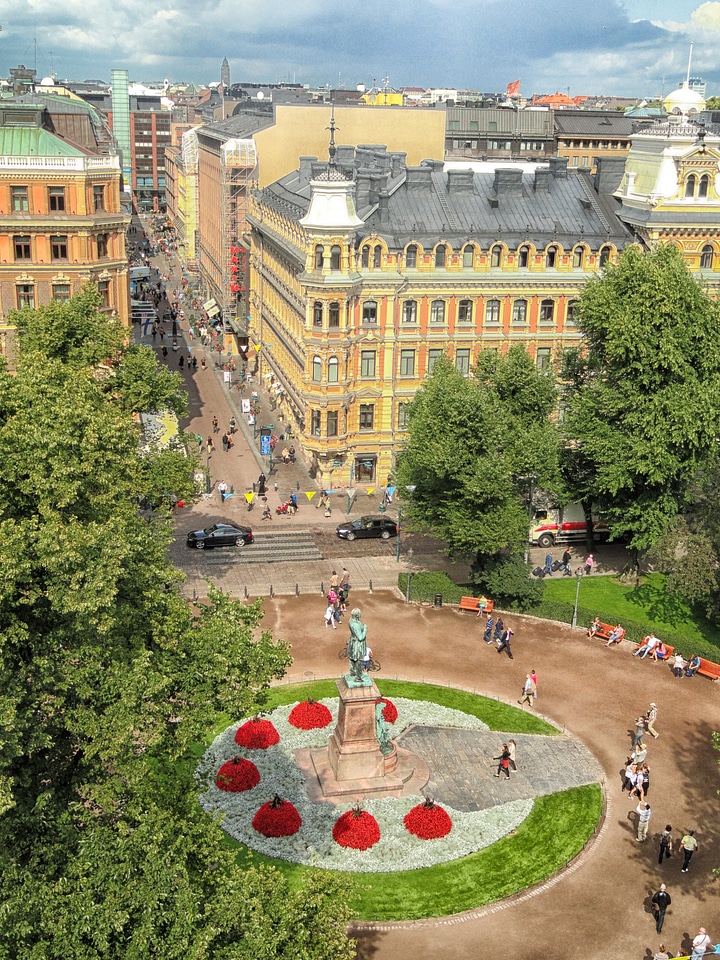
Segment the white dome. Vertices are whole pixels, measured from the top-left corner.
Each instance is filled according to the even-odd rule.
[[[684,82],[680,88],[670,93],[663,101],[663,105],[668,114],[676,114],[689,115],[704,110],[706,105],[706,100],[697,92],[686,87]]]
[[[54,86],[54,80],[53,78],[48,76],[44,78],[40,81],[40,85],[43,86]]]

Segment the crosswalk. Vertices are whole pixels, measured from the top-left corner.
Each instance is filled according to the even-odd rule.
[[[254,527],[254,543],[241,548],[232,547],[215,549],[202,554],[202,561],[208,565],[303,561],[322,560],[322,555],[316,545],[311,532],[300,530],[259,530]]]

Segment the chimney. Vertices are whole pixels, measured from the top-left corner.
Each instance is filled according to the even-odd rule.
[[[378,208],[379,226],[381,230],[386,229],[389,225],[389,194],[386,188],[383,188],[380,192],[378,198]]]
[[[447,186],[449,195],[462,194],[470,194],[474,193],[474,174],[472,169],[449,169],[447,173]]]
[[[495,173],[494,185],[495,193],[498,197],[502,196],[511,197],[522,197],[522,169],[514,168],[496,168]]]
[[[538,167],[535,169],[534,182],[534,192],[549,192],[550,186],[550,178],[551,174],[549,168],[542,167]]]
[[[424,166],[419,167],[406,167],[406,187],[409,192],[429,192],[432,188],[432,170]]]
[[[318,157],[302,156],[299,159],[299,178],[301,183],[304,184],[308,183],[311,178],[312,172],[312,166],[313,162],[317,162]]]
[[[614,193],[620,186],[625,170],[626,157],[600,157],[597,161],[597,168],[594,180],[594,187],[598,194],[608,195]]]
[[[371,205],[370,193],[371,189],[371,185],[370,176],[371,172],[367,167],[362,167],[357,171],[356,180],[356,205],[357,209],[361,209]]]
[[[393,152],[391,155],[391,177],[394,179],[402,174],[406,164],[407,152]]]
[[[567,170],[568,158],[564,157],[550,157],[548,159],[550,172],[554,179],[567,179]]]

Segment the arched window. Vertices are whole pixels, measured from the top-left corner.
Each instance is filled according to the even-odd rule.
[[[323,265],[323,259],[324,251],[322,245],[316,245],[314,252],[314,261],[315,269],[322,269]]]
[[[330,266],[331,270],[340,270],[341,266],[341,247],[338,245],[333,245],[331,249],[331,262]]]
[[[583,268],[585,259],[586,250],[584,246],[580,245],[575,248],[573,252],[573,268]]]
[[[408,323],[413,324],[417,322],[417,302],[414,300],[407,300],[403,302],[402,315],[403,323]]]
[[[340,307],[338,302],[335,301],[329,304],[329,327],[334,328],[338,328],[340,325]]]
[[[575,315],[578,301],[575,299],[568,302],[566,309],[566,326],[575,326]]]
[[[463,249],[463,268],[467,269],[473,267],[474,263],[474,248],[472,244],[467,244]]]
[[[430,323],[444,323],[445,317],[445,301],[441,300],[435,300],[431,302],[430,311]]]
[[[557,256],[557,247],[553,245],[547,248],[546,253],[545,262],[546,268],[553,268],[556,266]]]
[[[528,246],[522,246],[518,251],[518,268],[526,268],[528,267],[530,251]]]
[[[373,267],[377,269],[381,266],[382,251],[382,247],[378,245],[375,247],[373,257]]]
[[[599,253],[599,265],[602,269],[608,262],[610,258],[610,247],[604,246]]]
[[[713,269],[714,250],[711,245],[705,245],[702,250],[701,254],[700,265],[700,269]]]
[[[361,251],[361,267],[367,269],[369,266],[369,262],[370,246],[364,246]]]
[[[700,177],[698,192],[698,196],[705,199],[708,195],[709,183],[709,176],[706,174]]]
[[[685,188],[685,197],[694,197],[696,189],[696,178],[694,174],[690,174],[687,178]]]
[[[554,322],[555,308],[555,301],[551,299],[546,299],[541,302],[539,319],[541,324],[551,324]]]
[[[315,301],[313,308],[313,325],[317,327],[322,327],[323,319],[323,305],[321,301]]]
[[[465,299],[458,302],[458,323],[472,323],[473,317],[473,300]]]
[[[377,323],[377,302],[373,300],[368,300],[363,303],[362,312],[362,323]]]
[[[527,301],[524,299],[518,299],[513,302],[512,319],[512,323],[517,324],[525,324],[527,321]]]
[[[328,383],[337,383],[338,381],[339,362],[337,357],[331,356],[328,361]]]
[[[314,382],[320,382],[322,375],[322,360],[320,356],[315,355],[313,358],[312,367],[312,378]]]
[[[435,257],[435,264],[436,268],[444,268],[446,265],[446,258],[447,250],[446,246],[441,244],[436,248]]]
[[[491,299],[486,302],[485,311],[485,324],[498,324],[500,321],[500,299]]]
[[[413,244],[407,247],[406,252],[406,269],[415,269],[417,265],[417,246]]]
[[[491,267],[498,267],[501,265],[502,255],[502,249],[501,245],[497,244],[491,248],[490,255],[490,263]]]

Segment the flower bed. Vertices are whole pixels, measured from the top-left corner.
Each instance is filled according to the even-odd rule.
[[[365,851],[380,841],[380,829],[377,821],[374,816],[366,811],[355,808],[341,815],[336,821],[332,831],[333,838],[340,846],[357,850]]]
[[[383,717],[388,724],[395,724],[398,717],[398,711],[394,703],[387,698],[382,697],[375,702],[385,704],[383,711]]]
[[[403,822],[407,830],[412,834],[424,840],[440,839],[450,833],[453,825],[452,820],[448,813],[440,806],[428,799],[424,802],[412,808],[406,815]]]
[[[294,805],[290,801],[282,800],[277,794],[273,800],[262,805],[253,818],[252,825],[253,829],[266,837],[278,838],[291,836],[298,832],[302,824],[302,819]]]
[[[289,719],[289,723],[293,726],[303,730],[309,730],[323,728],[329,725],[332,720],[332,715],[330,711],[324,704],[312,700],[308,700],[297,704],[290,713]]]
[[[266,749],[277,744],[280,739],[278,732],[273,724],[268,720],[256,717],[242,724],[236,732],[234,740],[237,744],[248,749]]]
[[[255,764],[243,758],[236,757],[228,761],[221,766],[216,775],[215,784],[221,791],[237,793],[244,792],[253,788],[260,782],[261,776],[259,771]]]

